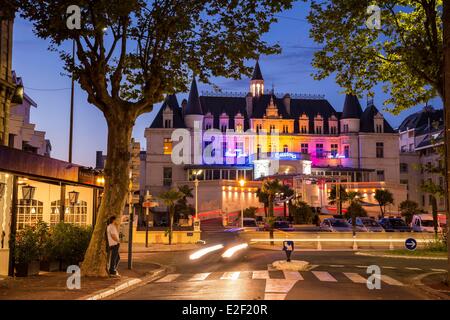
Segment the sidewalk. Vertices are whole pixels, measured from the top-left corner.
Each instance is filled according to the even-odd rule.
[[[172,252],[183,251],[196,250],[202,248],[203,244],[174,244],[170,245],[166,244],[149,244],[148,248],[145,247],[145,244],[133,244],[133,253],[140,253],[163,252]],[[128,253],[128,243],[121,243],[120,249],[120,253]]]
[[[133,262],[133,270],[128,270],[126,258],[122,260],[118,269],[121,275],[119,278],[91,278],[81,277],[81,289],[77,290],[69,290],[66,285],[67,280],[69,275],[64,272],[41,272],[38,276],[19,278],[7,278],[0,281],[0,300],[70,300],[81,299],[94,294],[105,289],[117,287],[125,284],[131,280],[147,277],[163,269],[161,266],[146,259],[141,258]]]

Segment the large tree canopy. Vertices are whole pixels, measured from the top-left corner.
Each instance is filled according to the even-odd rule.
[[[67,9],[74,4],[72,0],[18,0],[21,15],[33,23],[35,33],[38,37],[51,40],[51,49],[58,51],[68,72],[72,73],[88,96],[88,101],[103,112],[108,126],[107,162],[105,168],[105,189],[92,239],[82,265],[82,274],[92,276],[106,276],[105,228],[108,216],[121,214],[125,205],[128,188],[131,135],[135,120],[140,114],[151,111],[153,104],[162,101],[166,94],[186,91],[191,71],[207,84],[211,76],[222,76],[232,78],[240,78],[242,74],[249,75],[251,69],[245,65],[246,60],[263,55],[279,53],[280,47],[265,42],[261,37],[268,31],[278,12],[291,7],[292,0],[263,0],[259,1],[217,0],[82,0],[75,1],[81,10],[81,21],[79,29],[70,30],[67,26],[67,18],[73,19],[73,14],[67,14]],[[72,60],[72,53],[64,51],[64,43],[73,39],[76,46],[76,60]]]
[[[443,97],[444,81],[442,11],[442,0],[380,0],[375,2],[370,0],[312,0],[312,6],[308,19],[312,26],[310,36],[324,47],[315,53],[313,64],[318,70],[314,76],[319,80],[335,74],[337,83],[351,92],[358,94],[369,92],[378,84],[383,83],[383,89],[390,97],[385,101],[385,105],[391,105],[391,111],[397,113],[405,109],[427,101],[437,95]],[[381,28],[369,28],[366,23],[370,17],[368,7],[375,4],[380,8]]]

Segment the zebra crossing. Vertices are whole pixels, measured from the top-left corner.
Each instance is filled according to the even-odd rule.
[[[279,291],[269,291],[278,288],[290,288],[299,281],[314,281],[330,283],[349,282],[347,283],[363,284],[367,284],[367,275],[353,272],[347,272],[309,271],[279,271],[258,270],[254,271],[238,271],[216,272],[210,272],[190,274],[181,274],[177,273],[169,274],[155,281],[157,283],[190,282],[213,281],[211,280],[226,281],[249,280],[266,280],[266,285],[270,288],[266,292],[279,294]],[[404,284],[398,280],[383,274],[380,280],[385,284],[391,286],[404,286]]]

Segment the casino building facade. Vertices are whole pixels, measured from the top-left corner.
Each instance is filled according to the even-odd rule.
[[[323,96],[309,95],[280,94],[266,90],[260,66],[257,61],[247,94],[229,93],[207,93],[199,95],[196,80],[193,80],[188,99],[179,103],[175,95],[167,96],[152,124],[145,131],[147,146],[145,157],[145,177],[141,192],[148,190],[155,195],[180,184],[191,184],[196,175],[199,180],[199,212],[217,211],[222,213],[239,210],[241,195],[245,200],[245,207],[252,205],[260,207],[255,192],[264,176],[275,176],[295,187],[297,192],[312,206],[323,207],[327,202],[330,181],[338,181],[351,190],[356,189],[364,193],[366,203],[374,203],[373,192],[378,188],[390,188],[399,203],[406,197],[406,188],[400,184],[399,167],[399,136],[372,102],[363,110],[357,97],[350,95],[346,96],[342,112],[335,109]],[[187,156],[180,149],[178,144],[183,142],[180,133],[189,134],[191,149],[190,160],[178,165],[173,156]],[[207,147],[213,149],[212,156],[216,161],[196,156],[195,150],[205,151]],[[242,188],[237,182],[243,178],[248,182]],[[216,133],[214,139],[210,137],[211,129]],[[221,148],[209,147],[211,143]]]

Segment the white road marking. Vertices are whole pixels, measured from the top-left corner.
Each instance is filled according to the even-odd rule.
[[[397,280],[385,275],[381,275],[381,280],[386,283],[390,285],[399,286],[403,286],[403,283],[402,283],[398,281]]]
[[[283,271],[285,279],[290,280],[304,280],[304,279],[298,271],[287,271],[285,270]]]
[[[269,272],[266,270],[262,270],[264,271],[253,271],[252,275],[252,279],[269,279]]]
[[[240,272],[225,272],[221,277],[220,279],[225,280],[237,280],[239,278]]]
[[[447,272],[447,270],[443,269],[431,269],[431,271],[440,272]]]
[[[329,267],[343,268],[345,266],[343,265],[329,265]]]
[[[287,295],[286,294],[272,293],[265,293],[264,300],[284,300]]]
[[[344,271],[344,275],[352,281],[352,282],[357,283],[367,283],[367,279],[366,279],[360,275],[356,273],[345,273]]]
[[[158,283],[164,283],[171,282],[178,278],[181,274],[170,274],[156,281]]]
[[[411,267],[405,267],[405,269],[409,270],[422,271],[422,269],[421,268]]]
[[[206,279],[211,273],[198,273],[196,274],[189,279],[188,281],[202,281]]]
[[[382,266],[382,268],[387,269],[398,269],[396,267],[386,266]]]
[[[281,279],[267,279],[266,282],[265,292],[268,293],[288,293],[297,282],[297,280]]]
[[[337,281],[332,275],[327,272],[323,271],[312,271],[312,272],[320,281],[331,282],[337,282]]]
[[[369,266],[355,266],[358,268],[363,268],[367,269]]]

